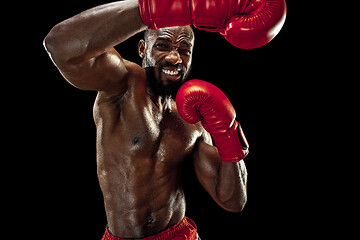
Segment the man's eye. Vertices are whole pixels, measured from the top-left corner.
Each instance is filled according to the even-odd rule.
[[[191,51],[187,49],[179,49],[179,53],[182,54],[189,56],[191,53]]]
[[[161,50],[165,50],[168,49],[168,46],[164,44],[158,43],[160,44],[156,44],[156,47]]]

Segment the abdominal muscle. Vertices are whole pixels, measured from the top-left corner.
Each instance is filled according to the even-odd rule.
[[[151,175],[150,171],[130,171],[131,173],[125,173],[121,170],[112,168],[110,171],[99,171],[99,177],[100,185],[103,192],[108,225],[110,232],[115,236],[122,238],[142,238],[148,236],[154,235],[179,222],[185,216],[185,199],[183,190],[179,181],[179,169],[171,171],[163,176],[156,174],[156,169]]]

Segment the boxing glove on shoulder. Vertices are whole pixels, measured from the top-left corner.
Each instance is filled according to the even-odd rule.
[[[248,148],[249,146],[239,123],[235,120],[236,114],[234,109],[229,100],[222,91],[215,86],[207,82],[199,80],[190,80],[182,85],[177,93],[176,100],[177,108],[180,115],[184,120],[191,124],[201,121],[202,126],[212,135],[222,161],[227,162],[236,162],[245,158],[248,153]]]

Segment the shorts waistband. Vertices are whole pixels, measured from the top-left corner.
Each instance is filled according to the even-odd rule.
[[[177,240],[181,240],[185,239],[190,240],[196,240],[197,238],[197,227],[193,220],[187,217],[184,217],[180,222],[168,228],[163,231],[152,236],[134,240],[166,240],[170,239]],[[106,228],[104,236],[103,235],[102,240],[130,240],[134,238],[129,239],[114,237],[109,231],[108,228]]]

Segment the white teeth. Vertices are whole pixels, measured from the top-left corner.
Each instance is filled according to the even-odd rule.
[[[178,75],[179,71],[178,73],[178,70],[168,70],[162,69],[162,72],[166,74],[171,75],[173,76]]]

